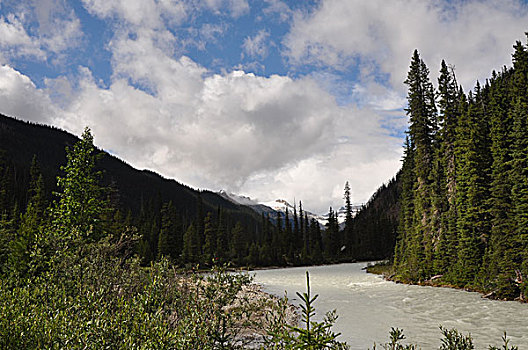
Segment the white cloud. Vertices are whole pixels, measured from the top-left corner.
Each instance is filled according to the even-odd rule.
[[[291,19],[293,12],[288,5],[284,2],[280,0],[266,0],[264,1],[268,6],[263,9],[263,13],[267,15],[273,15],[277,16],[278,20],[281,22],[285,22]]]
[[[83,33],[82,32],[80,22],[71,8],[66,7],[66,4],[58,0],[41,0],[35,2],[34,9],[35,14],[38,24],[38,34],[42,45],[48,50],[54,53],[59,54],[69,49],[76,47],[80,44]]]
[[[163,25],[161,9],[172,11],[177,16],[181,16],[184,9],[180,5],[171,6],[166,2],[162,2],[160,7],[154,0],[83,0],[84,7],[91,13],[101,18],[111,18],[116,17],[124,20],[129,24],[137,26],[146,26],[150,28],[157,28]]]
[[[390,82],[395,89],[402,90],[412,51],[417,47],[435,76],[442,58],[456,66],[458,79],[467,88],[472,88],[477,78],[482,79],[488,77],[492,69],[497,69],[510,62],[511,47],[516,40],[521,39],[528,23],[528,6],[519,0],[450,1],[416,0],[407,1],[399,0],[393,1],[373,0],[369,1],[355,0],[348,1],[326,0],[311,14],[296,13],[291,31],[284,41],[286,52],[292,63],[311,63],[343,68],[352,64],[362,64],[366,61],[375,63],[382,73],[389,74]]]
[[[88,73],[82,77],[78,93],[68,109],[68,118],[61,124],[68,129],[79,132],[85,124],[91,126],[101,146],[114,152],[138,166],[152,168],[196,186],[205,187],[237,189],[251,175],[264,170],[280,168],[296,161],[330,149],[333,126],[332,111],[327,108],[333,105],[332,99],[312,82],[292,80],[286,77],[275,76],[264,78],[238,71],[225,75],[215,75],[205,78],[195,74],[194,79],[175,71],[190,90],[194,86],[199,88],[192,94],[178,98],[164,94],[152,95],[132,87],[124,80],[117,80],[107,89],[99,88]],[[187,59],[181,59],[183,67],[188,67]],[[77,115],[77,119],[72,120],[70,115]]]
[[[24,27],[22,22],[19,17],[14,14],[9,14],[5,17],[0,17],[0,48],[2,49],[2,53],[5,58],[22,56],[29,57],[33,57],[41,60],[46,58],[46,53],[40,48],[39,41],[29,35]]]
[[[247,55],[254,57],[265,58],[268,54],[268,40],[270,35],[267,30],[261,30],[253,37],[246,37],[242,45],[242,47]]]
[[[291,202],[295,199],[302,200],[307,209],[319,213],[326,213],[330,206],[337,208],[343,205],[343,190],[345,182],[349,181],[352,187],[352,199],[354,203],[364,203],[381,184],[388,181],[400,169],[401,147],[399,138],[389,137],[380,125],[382,121],[378,113],[367,109],[353,109],[345,108],[340,115],[336,116],[335,125],[332,131],[334,138],[331,150],[293,163],[282,168],[256,174],[250,177],[239,191],[243,194],[249,194],[253,197],[265,202],[281,198]]]
[[[158,57],[158,67],[151,69],[150,83],[158,93],[151,94],[131,86],[125,75],[137,79],[146,77],[152,57],[140,55],[130,43],[130,57],[119,66],[120,77],[116,76],[108,88],[98,86],[87,68],[81,68],[74,87],[63,78],[48,81],[49,90],[38,90],[27,77],[6,66],[0,75],[0,101],[8,108],[4,112],[31,120],[52,123],[79,135],[87,124],[94,131],[96,143],[140,168],[149,168],[195,187],[241,191],[264,200],[296,196],[304,201],[307,209],[324,212],[329,204],[341,203],[341,188],[348,179],[356,186],[356,201],[365,201],[373,190],[398,168],[399,141],[386,137],[386,131],[380,126],[384,119],[378,113],[346,107],[339,107],[332,96],[321,89],[310,77],[296,80],[282,76],[261,77],[239,71],[218,75],[204,75],[205,70],[188,58],[171,59],[160,51],[150,51]],[[58,87],[61,93],[53,99],[64,99],[62,107],[48,96]],[[133,62],[143,59],[147,62]]]
[[[226,9],[231,17],[237,18],[248,13],[250,9],[247,0],[205,0],[204,3],[209,9],[214,11],[215,13],[220,14]]]
[[[94,131],[96,144],[112,152],[137,167],[151,169],[195,187],[239,191],[262,200],[273,200],[281,196],[303,200],[307,209],[324,212],[329,205],[339,206],[342,201],[342,188],[346,180],[351,181],[355,201],[364,202],[376,188],[394,174],[399,165],[400,141],[389,136],[386,124],[396,125],[392,117],[380,112],[397,104],[398,98],[374,83],[364,86],[377,94],[369,99],[358,87],[350,92],[367,100],[359,109],[355,104],[341,104],[322,85],[315,75],[297,78],[276,75],[262,77],[240,70],[214,74],[179,52],[179,38],[167,28],[166,11],[172,10],[183,18],[194,10],[186,3],[175,1],[109,1],[85,0],[84,5],[91,13],[114,23],[114,37],[105,47],[111,52],[112,76],[108,86],[98,85],[88,68],[80,67],[77,75],[46,80],[46,89],[37,89],[28,77],[6,65],[0,72],[0,102],[5,106],[2,111],[25,119],[50,123],[80,134],[86,125]],[[267,32],[260,32],[246,46],[249,54],[262,56]],[[227,6],[229,15],[235,14],[232,6],[237,5],[244,14],[246,2],[211,1],[208,5],[213,12],[216,6]]]
[[[38,122],[45,122],[50,123],[55,121],[53,119],[56,114],[57,110],[53,105],[45,92],[38,90],[32,81],[26,76],[6,64],[0,67],[0,99],[1,113],[12,116]]]
[[[65,51],[77,47],[81,42],[83,34],[81,28],[80,21],[72,10],[67,8],[57,0],[43,0],[35,2],[33,6],[22,3],[12,12],[0,17],[0,46],[5,60],[14,57],[21,57],[34,58],[38,60],[46,60],[50,58],[60,59]],[[32,26],[32,20],[36,21],[36,26]]]

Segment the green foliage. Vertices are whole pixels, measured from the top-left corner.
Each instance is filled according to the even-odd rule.
[[[464,335],[455,329],[450,329],[450,330],[440,327],[443,335],[440,346],[437,350],[473,350],[475,349],[471,335]],[[385,350],[418,350],[417,346],[412,344],[402,344],[401,342],[406,339],[402,329],[392,328],[389,334],[389,342],[380,345]],[[509,341],[504,332],[503,341],[503,345],[500,349],[493,346],[489,346],[489,350],[519,350],[516,346],[509,347]],[[378,349],[375,343],[372,350]]]
[[[466,96],[461,89],[457,89],[454,71],[443,60],[441,64],[436,106],[430,94],[431,86],[427,76],[428,70],[416,50],[413,55],[407,80],[409,128],[401,174],[400,219],[394,257],[394,265],[397,277],[405,281],[450,284],[493,293],[494,297],[526,300],[526,282],[528,274],[528,248],[526,230],[528,222],[528,140],[526,136],[528,101],[528,48],[518,41],[514,46],[513,68],[495,72],[482,88],[478,82],[475,89]]]
[[[272,327],[269,334],[272,338],[267,341],[273,346],[272,349],[306,349],[310,350],[323,349],[349,349],[346,343],[340,342],[336,339],[340,334],[333,333],[331,329],[337,318],[335,311],[327,313],[322,322],[312,321],[315,314],[314,302],[319,295],[312,296],[310,290],[309,277],[309,273],[306,271],[307,288],[307,292],[302,293],[296,292],[301,301],[301,320],[305,328],[286,324]]]
[[[95,240],[102,236],[103,224],[101,220],[108,207],[105,196],[105,189],[99,183],[102,174],[95,170],[97,155],[90,130],[86,128],[80,141],[74,145],[73,149],[67,149],[67,164],[60,169],[64,172],[64,176],[58,177],[57,182],[61,192],[57,193],[59,198],[52,210],[51,214],[53,218],[51,230],[57,235],[70,235],[75,233]]]
[[[415,350],[417,346],[410,344],[404,345],[400,343],[405,339],[405,337],[402,329],[395,328],[391,328],[391,330],[389,333],[389,342],[381,345],[382,346],[384,350]],[[375,343],[372,350],[376,350],[376,344]]]
[[[184,244],[183,247],[183,261],[190,263],[196,263],[199,261],[200,251],[199,238],[198,233],[194,225],[195,224],[191,224],[186,231],[183,237]]]
[[[241,288],[249,282],[247,275],[228,274],[219,270],[208,276],[178,274],[166,261],[154,264],[148,269],[141,268],[137,259],[122,260],[113,256],[119,246],[131,241],[120,239],[120,243],[110,240],[84,248],[91,254],[75,261],[65,261],[57,266],[57,270],[12,288],[4,283],[0,286],[0,348],[30,349],[35,348],[62,348],[79,349],[83,348],[158,349],[182,349],[199,348],[203,349],[234,348],[242,313],[250,310],[246,302],[242,302],[238,308],[225,308],[234,303]],[[64,267],[69,268],[71,272],[60,273]],[[77,274],[82,272],[83,276],[79,279]]]
[[[441,341],[441,345],[439,349],[442,350],[475,350],[472,339],[470,335],[465,336],[454,329],[449,330],[442,327],[440,327],[444,337]]]

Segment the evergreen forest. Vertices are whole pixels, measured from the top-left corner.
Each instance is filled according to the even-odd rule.
[[[505,67],[491,73],[491,77],[481,84],[477,82],[472,91],[466,92],[458,85],[454,68],[445,62],[441,61],[439,78],[435,87],[429,76],[429,70],[418,51],[414,52],[405,84],[408,88],[408,107],[406,111],[409,121],[401,174],[400,216],[393,260],[395,278],[406,282],[423,282],[432,280],[437,284],[457,286],[489,293],[489,297],[526,300],[528,295],[528,47],[518,40],[513,47],[512,68]]]

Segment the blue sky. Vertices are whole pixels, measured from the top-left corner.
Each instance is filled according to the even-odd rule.
[[[455,66],[458,80],[469,91],[478,80],[486,79],[492,70],[510,64],[511,47],[516,40],[525,40],[528,20],[528,6],[525,0],[438,1],[428,0],[320,0],[316,1],[246,0],[46,0],[24,1],[0,0],[0,113],[57,126],[77,134],[87,125],[93,129],[96,143],[139,168],[148,168],[198,188],[224,189],[268,202],[278,198],[303,200],[306,208],[323,213],[331,206],[341,206],[344,182],[350,181],[354,203],[365,202],[376,188],[395,174],[400,165],[402,139],[406,125],[404,81],[412,51],[418,48],[430,69],[433,82],[441,59]]]

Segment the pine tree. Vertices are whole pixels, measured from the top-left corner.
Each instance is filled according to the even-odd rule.
[[[240,222],[237,222],[231,233],[232,240],[232,244],[231,248],[233,257],[236,263],[240,266],[245,264],[246,260],[248,244],[246,235],[242,226]]]
[[[290,249],[291,247],[291,255],[295,260],[299,251],[300,243],[302,242],[301,239],[300,231],[299,218],[297,214],[296,206],[296,202],[294,202],[293,217],[293,227],[291,244]]]
[[[461,119],[457,131],[459,144],[457,158],[457,206],[459,213],[457,225],[459,235],[458,256],[456,275],[460,284],[473,282],[481,265],[484,248],[483,242],[488,238],[489,230],[485,204],[488,197],[487,186],[488,180],[486,175],[489,169],[488,162],[489,158],[486,142],[486,136],[489,132],[479,85],[477,84],[474,96],[470,94],[468,111]]]
[[[430,176],[433,158],[433,140],[438,129],[437,120],[437,114],[432,85],[429,80],[429,70],[421,59],[417,50],[415,50],[412,58],[409,72],[405,83],[408,87],[408,107],[406,111],[409,118],[409,133],[410,145],[413,151],[414,175],[416,179],[414,186],[413,207],[414,211],[413,226],[411,232],[411,243],[407,260],[416,279],[426,278],[432,273],[433,257],[433,237],[430,226],[432,193]]]
[[[309,235],[311,259],[312,259],[313,263],[323,263],[323,253],[322,255],[323,250],[322,237],[320,228],[319,224],[316,219],[312,218],[310,222],[309,230],[310,234]]]
[[[512,102],[513,136],[514,138],[511,164],[512,200],[512,215],[514,231],[514,237],[510,244],[509,254],[512,258],[512,264],[515,269],[520,272],[523,278],[523,284],[522,288],[524,293],[528,292],[528,184],[528,67],[528,50],[518,41],[514,47],[513,61],[515,70],[512,87],[514,99]]]
[[[506,174],[511,174],[511,156],[513,123],[512,114],[507,112],[510,108],[510,100],[508,90],[508,73],[502,72],[499,76],[493,71],[489,106],[490,122],[490,131],[492,162],[491,169],[491,180],[489,206],[490,210],[490,221],[491,225],[489,243],[485,251],[484,262],[479,274],[483,285],[497,284],[497,275],[501,281],[508,280],[513,270],[507,245],[513,238],[514,229],[512,221],[511,194],[512,185],[511,180]],[[506,271],[501,270],[506,266]]]
[[[414,162],[413,149],[408,135],[405,140],[404,151],[404,155],[402,161],[402,168],[401,172],[402,182],[402,189],[400,199],[400,215],[395,246],[394,259],[393,263],[397,271],[406,278],[410,278],[412,274],[411,270],[410,261],[411,248],[416,244],[419,249],[419,242],[414,242],[412,233],[414,225],[414,184],[415,180],[414,171]]]
[[[217,241],[216,230],[213,224],[213,219],[211,213],[208,213],[204,221],[204,229],[205,243],[203,249],[202,260],[204,264],[208,265],[212,263],[213,259],[217,259],[216,255],[217,247],[216,248]]]
[[[17,231],[16,237],[10,242],[10,249],[11,253],[9,259],[10,261],[9,266],[18,274],[25,274],[29,267],[31,249],[36,237],[41,233],[47,203],[43,177],[37,163],[36,157],[34,156],[30,170],[30,186],[28,192],[28,204],[25,212],[21,217],[21,221]]]
[[[284,240],[285,244],[284,249],[283,251],[287,254],[287,258],[290,263],[291,263],[294,258],[294,250],[293,233],[291,223],[289,216],[289,211],[287,207],[286,206],[285,217],[285,221]]]
[[[459,93],[453,67],[449,68],[446,63],[442,60],[438,85],[438,104],[439,112],[438,116],[439,130],[435,139],[435,153],[431,181],[433,185],[433,198],[432,207],[433,217],[431,228],[435,236],[434,259],[434,274],[444,274],[448,272],[456,258],[456,181],[454,143],[455,142],[457,121],[459,117]]]
[[[200,254],[200,238],[193,222],[187,229],[183,237],[183,263],[189,263],[194,264],[199,262]]]
[[[216,230],[217,230],[216,234],[217,240],[216,244],[217,252],[216,254],[220,263],[226,263],[229,257],[229,243],[227,231],[227,228],[224,221],[224,216],[223,211],[219,207],[218,220]]]
[[[285,248],[285,242],[284,244],[285,239],[283,231],[282,216],[281,212],[279,210],[277,213],[277,219],[276,230],[274,230],[273,240],[272,245],[275,249],[272,252],[272,257],[273,261],[280,265],[284,264],[283,263],[283,257],[286,252],[284,246]]]
[[[299,201],[299,237],[298,248],[300,252],[302,257],[301,261],[307,258],[308,253],[308,248],[306,242],[307,235],[306,234],[304,228],[305,230],[304,215],[302,205],[302,201]]]
[[[353,218],[352,211],[351,196],[349,183],[348,180],[345,184],[344,191],[345,208],[346,218],[345,216],[344,239],[344,243],[346,244],[349,255],[352,253],[354,243],[353,230]]]
[[[162,222],[158,242],[158,257],[164,256],[169,258],[175,262],[179,261],[182,248],[182,238],[180,230],[180,226],[177,217],[172,201],[168,201],[170,202],[164,203],[161,212],[161,220]]]
[[[324,248],[325,254],[327,259],[331,260],[336,258],[338,254],[339,250],[339,245],[338,238],[339,230],[338,225],[337,218],[331,206],[328,214],[328,220],[326,226]]]

